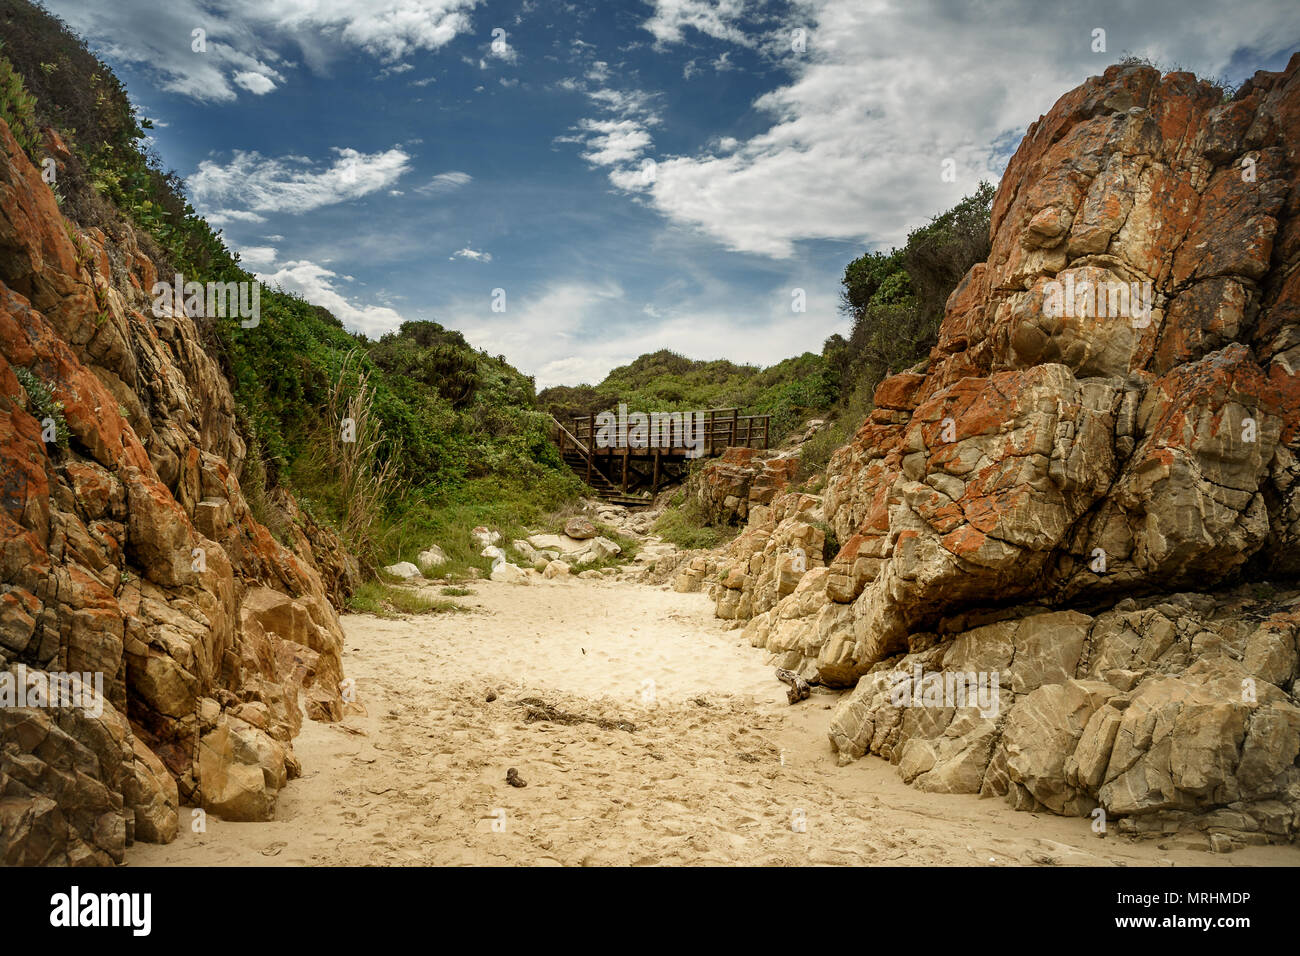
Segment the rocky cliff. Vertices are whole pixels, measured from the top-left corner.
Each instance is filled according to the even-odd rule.
[[[330,534],[298,516],[316,546],[314,556],[300,528],[285,546],[254,518],[240,486],[246,455],[227,381],[204,349],[195,322],[176,303],[154,310],[155,266],[124,219],[109,234],[65,220],[48,185],[0,121],[0,452],[4,474],[0,502],[0,696],[0,802],[0,862],[7,864],[112,863],[132,840],[170,841],[179,827],[201,825],[194,806],[237,821],[269,818],[280,786],[299,771],[290,742],[301,726],[300,694],[310,717],[336,720],[345,706],[340,696],[342,632],[331,597],[340,575],[341,550]],[[87,706],[50,706],[51,675],[64,672],[102,680],[103,700]],[[55,135],[47,132],[47,153],[59,163],[68,157]]]
[[[829,736],[844,760],[870,752],[892,759],[906,780],[929,790],[1006,794],[1018,806],[1081,815],[1101,810],[1126,830],[1143,833],[1191,823],[1247,840],[1290,839],[1300,830],[1300,711],[1293,696],[1300,620],[1300,463],[1300,54],[1283,73],[1259,73],[1230,100],[1192,75],[1116,66],[1067,94],[1031,127],[1005,172],[993,207],[991,255],[971,270],[948,301],[938,344],[924,365],[881,383],[869,421],[831,460],[824,497],[790,494],[750,509],[748,527],[730,548],[715,589],[720,615],[747,617],[750,640],[810,679],[854,689],[835,710]],[[949,707],[957,674],[999,678],[997,708]],[[822,567],[823,528],[843,545]]]

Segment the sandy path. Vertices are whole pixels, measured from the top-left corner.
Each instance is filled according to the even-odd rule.
[[[331,726],[307,721],[295,744],[305,775],[282,791],[275,822],[232,824],[210,817],[205,835],[186,830],[171,846],[135,846],[127,854],[135,865],[312,864],[955,864],[1286,865],[1300,863],[1300,848],[1253,846],[1225,856],[1193,850],[1185,838],[1157,842],[1095,837],[1084,820],[1015,812],[1000,801],[923,793],[902,784],[891,767],[875,757],[837,768],[824,734],[834,695],[821,691],[792,708],[763,657],[713,617],[707,598],[619,582],[570,580],[526,587],[474,581],[474,596],[458,599],[474,611],[389,621],[363,615],[345,617],[345,665],[367,712]],[[575,714],[636,724],[634,730],[528,720],[519,700],[533,696]],[[528,785],[515,789],[504,782],[513,766]]]

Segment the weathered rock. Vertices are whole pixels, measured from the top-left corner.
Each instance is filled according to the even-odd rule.
[[[548,580],[560,577],[565,577],[569,576],[571,570],[570,565],[563,561],[559,560],[555,560],[548,563],[543,573],[543,577]]]
[[[75,864],[120,862],[130,841],[174,839],[181,804],[202,801],[200,778],[223,779],[223,760],[238,762],[231,748],[208,748],[202,769],[195,758],[227,710],[263,720],[266,731],[245,724],[284,751],[283,765],[295,765],[287,744],[302,722],[297,690],[312,679],[328,697],[342,675],[338,608],[356,580],[356,566],[335,537],[277,489],[266,506],[287,516],[288,547],[254,518],[240,487],[246,452],[229,386],[193,321],[168,300],[155,315],[152,290],[158,271],[125,219],[105,230],[82,230],[64,219],[52,192],[0,121],[0,445],[7,491],[0,505],[0,671],[20,663],[36,674],[77,670],[102,676],[103,713],[89,717],[80,707],[0,708],[0,858],[7,863]],[[44,444],[33,397],[19,383],[17,369],[42,381],[61,404],[71,440],[66,447]],[[293,638],[268,635],[259,618],[267,592],[295,606],[303,619]],[[286,674],[280,648],[300,647],[312,660]]]
[[[598,533],[596,527],[589,519],[579,516],[573,516],[566,522],[564,532],[568,537],[578,540],[594,538]]]
[[[444,552],[438,545],[434,544],[419,553],[417,557],[417,563],[421,569],[431,569],[440,567],[447,562],[447,558]]]
[[[768,505],[792,483],[799,469],[798,452],[765,451],[746,447],[729,447],[720,458],[710,460],[688,481],[685,490],[712,522],[722,524],[735,524],[745,521],[755,507]]]
[[[1293,703],[1283,697],[1297,676],[1294,607],[1253,603],[1269,625],[1254,626],[1236,583],[1263,578],[1284,583],[1300,571],[1300,193],[1300,55],[1281,73],[1258,73],[1231,102],[1189,75],[1118,65],[1064,96],[1029,131],[1009,164],[994,200],[990,257],[970,270],[948,300],[936,347],[918,367],[880,382],[869,419],[831,459],[822,497],[778,493],[768,505],[749,504],[748,526],[727,550],[714,596],[720,618],[750,618],[744,634],[778,665],[823,683],[857,687],[836,708],[830,738],[845,759],[869,752],[888,756],[915,785],[1005,794],[1018,806],[1081,814],[1099,805],[1131,832],[1150,832],[1225,807],[1293,833],[1268,806],[1278,800],[1300,821],[1300,787],[1291,788]],[[945,675],[964,667],[1000,674],[1001,716],[993,721],[963,718],[959,709],[896,708],[862,676],[918,662]],[[739,454],[717,465],[711,502],[750,501],[742,473],[755,456]],[[679,569],[680,587],[697,587],[701,574]],[[1246,702],[1242,682],[1253,681],[1258,703]]]
[[[281,745],[259,730],[236,718],[223,716],[215,728],[200,740],[197,766],[202,807],[226,820],[237,821],[270,820],[273,816],[277,795],[288,779],[284,751]]]
[[[878,663],[836,707],[831,724],[831,742],[846,760],[871,752],[897,763],[903,779],[923,789],[1006,795],[1016,807],[1085,816],[1100,805],[1110,818],[1152,821],[1125,824],[1126,832],[1150,832],[1195,821],[1209,809],[1231,807],[1240,815],[1239,827],[1260,828],[1267,819],[1277,839],[1296,836],[1295,757],[1300,751],[1300,712],[1283,690],[1263,674],[1289,683],[1299,676],[1294,669],[1282,674],[1269,654],[1246,655],[1246,648],[1293,642],[1300,631],[1300,590],[1282,591],[1274,600],[1251,597],[1245,588],[1213,597],[1186,593],[1126,602],[1095,617],[1071,611],[1002,610],[997,621],[949,635],[912,635],[910,652]],[[978,706],[900,706],[890,697],[891,675],[910,674],[917,667],[940,676],[996,674],[999,686],[996,714],[983,713]],[[1272,804],[1292,808],[1279,816]]]
[[[503,561],[494,564],[490,576],[491,581],[523,585],[528,585],[530,581],[527,572],[515,565]]]
[[[420,568],[415,564],[407,561],[401,561],[383,568],[384,573],[403,580],[412,580],[423,577]]]

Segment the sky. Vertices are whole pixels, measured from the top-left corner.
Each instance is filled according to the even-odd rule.
[[[1258,69],[1280,70],[1300,43],[1300,4],[1292,0],[1069,2],[1062,0],[501,0],[44,0],[116,71],[146,118],[163,164],[184,176],[191,200],[259,278],[330,309],[351,329],[375,338],[406,320],[433,319],[536,378],[538,387],[594,382],[642,353],[667,348],[691,357],[768,365],[811,349],[848,325],[838,298],[844,266],[859,254],[900,244],[911,230],[1000,175],[1028,126],[1064,93],[1128,53],[1238,84]]]

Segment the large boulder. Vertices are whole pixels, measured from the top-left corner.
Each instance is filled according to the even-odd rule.
[[[249,821],[268,820],[273,817],[278,793],[289,779],[284,747],[268,735],[242,720],[222,715],[214,728],[199,740],[198,766],[199,788],[203,808],[231,821]]]

